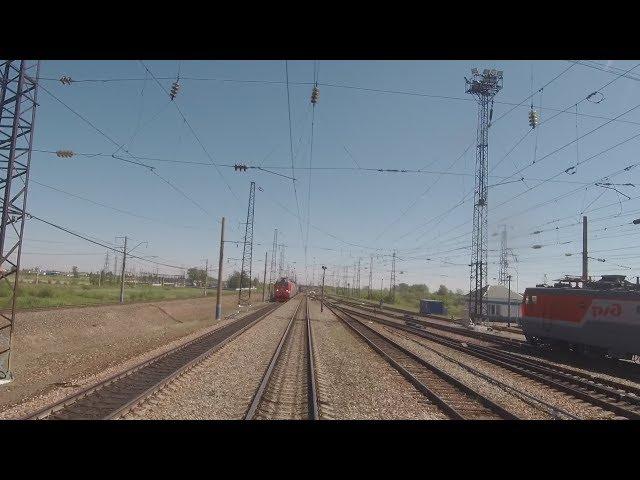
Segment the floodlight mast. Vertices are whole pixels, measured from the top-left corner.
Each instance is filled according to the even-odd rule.
[[[477,69],[473,69],[471,80],[465,78],[466,84],[466,92],[475,96],[478,102],[477,142],[476,155],[476,167],[471,261],[470,268],[469,316],[473,324],[487,320],[487,307],[484,297],[488,279],[487,267],[488,263],[488,217],[488,130],[490,126],[492,117],[494,96],[502,89],[503,80],[502,71],[484,69],[481,75]]]

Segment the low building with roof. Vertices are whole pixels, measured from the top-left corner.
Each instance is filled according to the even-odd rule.
[[[520,317],[520,309],[523,299],[523,295],[513,290],[509,291],[507,287],[499,285],[489,285],[483,289],[483,296],[487,304],[488,321],[511,322],[516,322]],[[465,312],[467,318],[468,316],[468,302],[465,306]],[[469,294],[465,296],[468,301]],[[509,302],[510,304],[510,317],[509,314]]]

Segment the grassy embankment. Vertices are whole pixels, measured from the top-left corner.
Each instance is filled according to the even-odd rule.
[[[385,304],[415,312],[419,312],[420,299],[427,299],[440,301],[444,302],[447,316],[461,317],[463,314],[465,300],[462,294],[448,290],[444,293],[438,293],[430,292],[421,285],[403,286],[396,287],[396,295],[395,302],[392,302],[388,291],[372,290],[371,300],[377,302],[382,298]],[[368,292],[364,288],[359,297],[353,293],[349,296],[353,298],[359,298],[368,299]],[[325,291],[332,294],[336,294],[334,287],[325,287]],[[346,294],[341,290],[336,293],[342,295]]]
[[[60,276],[47,277],[40,276],[38,284],[32,283],[35,279],[26,274],[18,287],[17,308],[55,307],[81,305],[94,305],[110,303],[115,303],[119,301],[120,288],[116,285],[97,286],[91,285],[86,278],[76,278]],[[203,289],[195,288],[185,288],[169,286],[161,287],[126,285],[125,290],[125,302],[181,299],[203,297]],[[0,284],[0,308],[4,309],[11,306],[11,289],[7,282]],[[215,290],[208,290],[208,296],[215,295]],[[224,292],[224,294],[231,294],[235,292]]]

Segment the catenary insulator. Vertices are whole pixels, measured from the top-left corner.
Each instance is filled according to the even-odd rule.
[[[536,128],[539,122],[539,118],[538,113],[534,110],[530,110],[529,115],[529,123],[532,128]]]
[[[63,76],[58,80],[64,85],[70,85],[73,81],[71,77],[69,76]]]
[[[56,151],[56,153],[57,156],[63,158],[69,158],[75,155],[75,154],[73,151],[69,150],[60,150]]]
[[[319,98],[319,90],[317,86],[314,86],[312,91],[311,98],[311,103],[315,105],[317,102]]]
[[[180,88],[180,84],[176,81],[177,82],[174,82],[171,88],[170,97],[172,101],[178,94]]]

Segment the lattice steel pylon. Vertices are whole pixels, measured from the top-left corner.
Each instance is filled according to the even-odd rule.
[[[281,247],[280,253],[278,269],[278,273],[279,279],[283,277],[285,273],[285,246],[284,244],[280,244],[280,249]]]
[[[23,238],[29,174],[37,99],[37,89],[39,77],[40,61],[6,60],[0,63],[0,195],[1,207],[0,232],[0,279],[12,286],[11,313],[0,313],[0,383],[12,380],[11,367],[11,350],[22,242]],[[8,238],[8,233],[13,234],[16,238]]]
[[[488,285],[487,261],[488,222],[488,132],[492,118],[494,97],[502,89],[503,77],[503,71],[484,69],[483,74],[473,68],[471,81],[465,77],[466,85],[466,92],[477,97],[478,107],[476,167],[471,262],[469,305],[469,315],[472,322],[485,321],[487,317],[487,306],[483,296]]]
[[[499,267],[499,271],[498,280],[501,285],[506,286],[508,282],[508,271],[509,267],[508,256],[509,252],[507,246],[507,225],[501,225],[502,229],[501,233],[500,252]]]
[[[250,306],[252,275],[252,262],[253,240],[254,215],[255,203],[255,183],[251,181],[247,214],[247,220],[245,228],[245,234],[243,246],[243,251],[238,299],[238,307]],[[246,268],[248,268],[248,275],[249,285],[247,290],[242,289],[243,279],[246,278]]]
[[[395,302],[396,277],[396,253],[394,249],[392,256],[392,266],[390,280],[390,294],[392,302]]]

